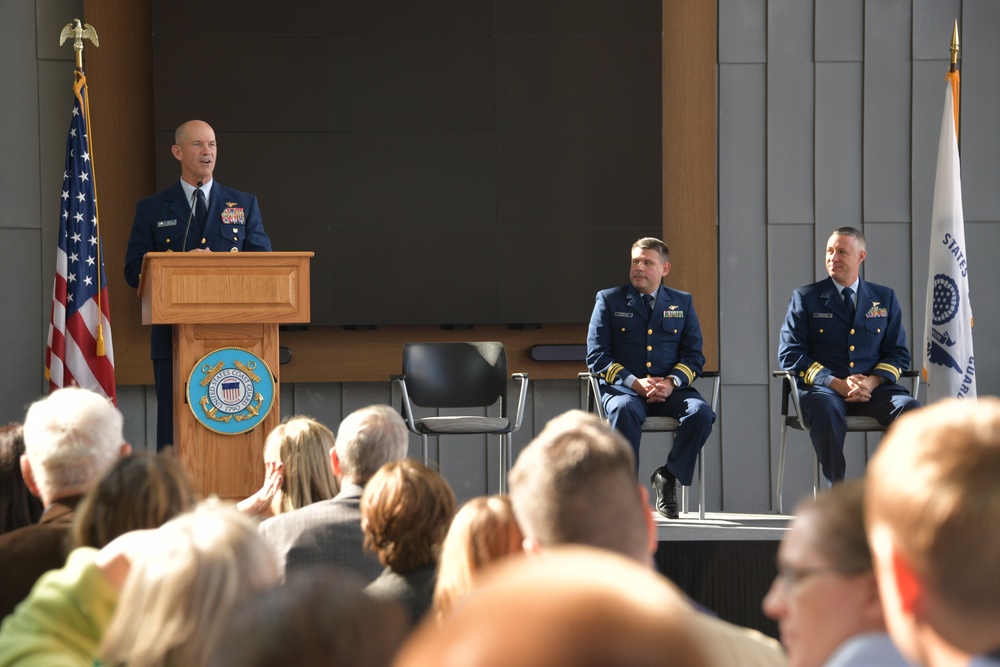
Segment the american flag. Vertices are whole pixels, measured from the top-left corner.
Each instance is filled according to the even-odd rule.
[[[66,162],[61,197],[61,212],[51,316],[47,345],[46,372],[51,390],[67,386],[79,386],[104,395],[116,402],[113,352],[108,297],[102,247],[98,224],[98,211],[93,160],[90,152],[89,131],[89,111],[86,82],[83,72],[77,69],[74,86],[75,98],[67,143]]]

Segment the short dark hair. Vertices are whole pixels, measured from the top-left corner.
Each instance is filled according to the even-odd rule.
[[[644,237],[637,240],[632,246],[632,251],[637,248],[645,250],[657,250],[661,256],[663,262],[669,261],[669,250],[667,246],[662,240],[652,237]]]

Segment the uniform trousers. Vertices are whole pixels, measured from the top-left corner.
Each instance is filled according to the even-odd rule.
[[[678,420],[679,424],[675,432],[672,447],[664,467],[685,486],[691,486],[699,452],[711,433],[716,416],[697,390],[691,387],[675,388],[665,402],[647,403],[645,398],[613,386],[602,388],[602,403],[611,426],[621,432],[632,445],[638,467],[641,430],[648,416],[670,417]]]
[[[810,427],[809,434],[824,476],[832,483],[843,480],[846,472],[846,462],[843,450],[847,429],[847,416],[864,416],[873,417],[885,427],[905,411],[920,407],[919,402],[912,398],[906,389],[895,383],[884,383],[873,390],[870,401],[861,403],[848,402],[834,390],[828,387],[815,386],[799,390],[800,405],[805,419]]]

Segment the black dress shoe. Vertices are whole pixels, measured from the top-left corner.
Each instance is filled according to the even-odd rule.
[[[669,472],[665,467],[659,467],[651,476],[651,482],[656,493],[655,508],[659,514],[669,519],[675,519],[679,518],[679,510],[676,495],[676,477]]]

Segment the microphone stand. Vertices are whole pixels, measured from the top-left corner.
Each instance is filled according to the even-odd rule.
[[[181,252],[186,252],[186,243],[192,219],[196,208],[199,191],[203,184],[203,182],[199,180],[196,188],[193,194],[191,203],[189,216],[187,222],[182,244]]]

